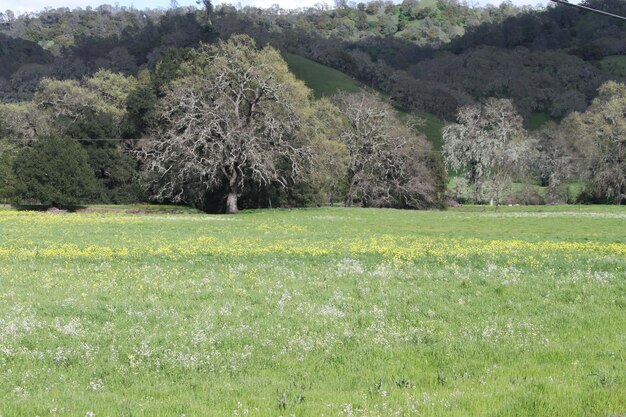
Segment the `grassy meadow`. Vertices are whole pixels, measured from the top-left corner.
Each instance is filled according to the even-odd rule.
[[[356,81],[346,74],[333,68],[324,65],[300,56],[292,54],[286,54],[286,59],[290,70],[295,74],[297,78],[305,82],[309,88],[312,88],[315,98],[330,97],[340,91],[344,91],[350,93],[355,93],[360,91],[360,87]]]
[[[0,416],[28,416],[324,416],[626,416],[626,210],[622,207],[579,207],[504,207],[498,213],[478,206],[426,212],[332,208],[243,212],[235,216],[153,212],[49,214],[0,209]]]

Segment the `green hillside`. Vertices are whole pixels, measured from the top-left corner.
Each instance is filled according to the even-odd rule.
[[[316,98],[332,96],[340,90],[350,92],[358,92],[360,89],[355,80],[343,73],[337,70],[300,56],[291,54],[286,54],[286,59],[290,69],[296,76],[299,79],[305,82],[313,91]]]
[[[419,117],[423,119],[424,123],[420,128],[420,131],[425,134],[435,150],[441,150],[443,142],[442,135],[442,130],[445,125],[445,122],[436,116],[430,113],[420,113]]]
[[[543,127],[547,123],[552,122],[559,123],[561,119],[552,117],[548,113],[544,112],[534,112],[526,119],[525,126],[529,131],[534,131],[538,130]]]
[[[291,54],[286,54],[286,59],[290,69],[296,76],[299,79],[305,82],[313,91],[316,98],[332,96],[339,91],[356,92],[360,90],[360,88],[356,81],[351,78],[347,75],[337,70],[300,56]],[[421,113],[418,115],[424,122],[420,127],[420,131],[425,134],[428,139],[436,150],[441,150],[442,140],[441,132],[445,122],[432,114],[428,113]],[[400,119],[406,118],[407,114],[402,111],[398,111]]]

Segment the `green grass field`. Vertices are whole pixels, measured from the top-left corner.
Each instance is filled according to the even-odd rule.
[[[0,209],[0,411],[2,416],[323,416],[626,416],[626,212],[623,207],[549,207],[507,207],[495,212],[483,207],[463,207],[445,212],[350,209],[333,208],[242,212],[235,216],[150,212],[138,214],[102,213],[48,214]]]
[[[342,72],[300,56],[292,54],[286,54],[286,59],[290,70],[295,74],[297,78],[305,82],[309,88],[311,88],[316,98],[329,97],[335,94],[339,91],[354,92],[358,92],[360,88],[356,81]]]
[[[418,115],[423,119],[424,123],[420,128],[421,132],[424,133],[432,145],[434,150],[441,151],[443,144],[442,131],[445,126],[445,122],[434,115],[430,113],[422,113]]]
[[[526,121],[526,127],[530,132],[535,131],[540,129],[546,124],[550,122],[559,123],[559,119],[552,117],[548,114],[544,112],[535,112],[530,115]]]

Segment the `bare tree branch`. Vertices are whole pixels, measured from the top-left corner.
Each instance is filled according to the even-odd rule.
[[[246,36],[235,36],[227,42],[221,42],[216,46],[202,45],[185,68],[185,76],[172,84],[161,104],[159,120],[151,140],[145,142],[137,152],[147,171],[158,175],[153,183],[154,198],[159,200],[186,201],[201,199],[208,192],[224,186],[228,187],[227,212],[237,212],[237,196],[248,180],[264,184],[274,182],[286,186],[300,175],[310,151],[301,132],[309,109],[309,90],[289,73],[286,64],[275,50],[269,47],[257,51],[252,39]]]

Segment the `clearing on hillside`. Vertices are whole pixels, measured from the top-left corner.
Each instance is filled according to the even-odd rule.
[[[360,91],[360,88],[356,81],[340,71],[300,56],[292,54],[286,54],[286,59],[290,69],[298,78],[306,83],[308,87],[312,89],[316,98],[329,97],[340,91],[352,93]],[[434,150],[441,150],[442,144],[442,130],[444,126],[444,122],[436,116],[430,113],[421,113],[417,115],[423,120],[423,125],[419,126],[419,130],[424,133],[433,146]],[[407,118],[408,113],[399,110],[398,114],[401,119]]]
[[[300,56],[292,54],[286,54],[286,59],[290,70],[295,74],[297,78],[305,82],[308,87],[312,89],[316,98],[327,97],[334,95],[339,91],[354,92],[358,92],[360,88],[356,81],[342,72]]]

